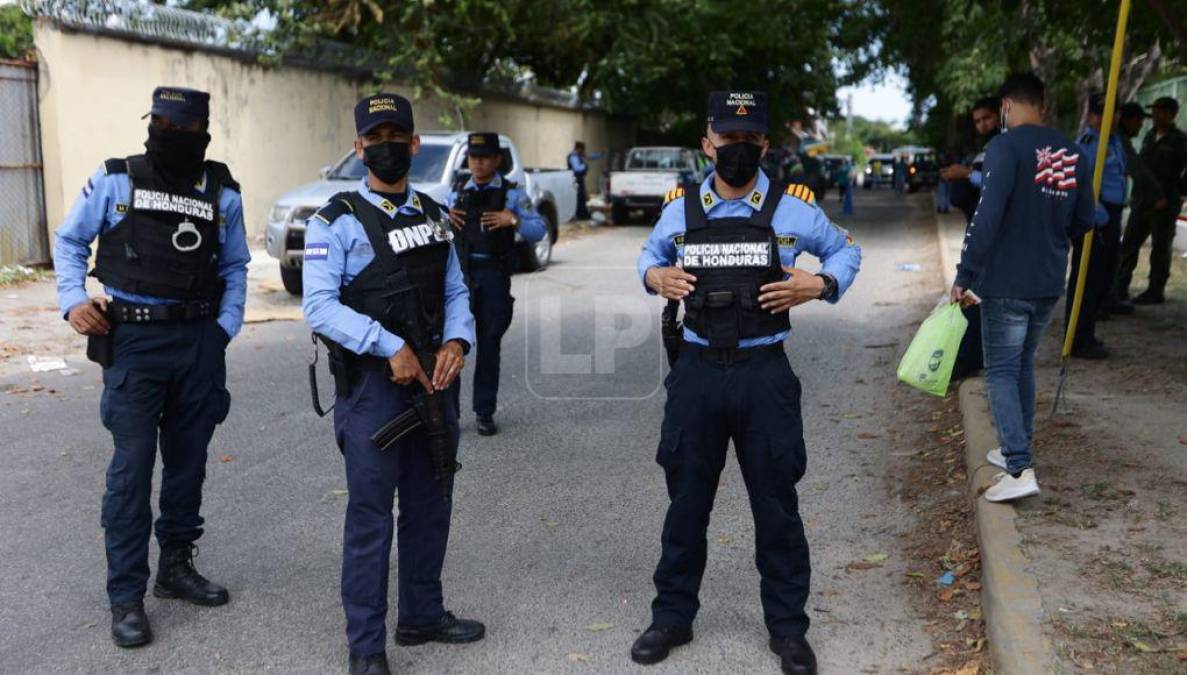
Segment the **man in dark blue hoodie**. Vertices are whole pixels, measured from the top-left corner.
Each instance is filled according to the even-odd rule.
[[[1002,447],[988,451],[987,461],[1005,469],[985,495],[989,501],[1007,501],[1036,494],[1040,491],[1031,464],[1030,446],[1035,408],[1034,355],[1057,301],[1064,292],[1070,239],[1093,228],[1094,202],[1089,164],[1076,144],[1061,133],[1044,125],[1044,84],[1032,72],[1012,75],[1001,88],[1001,121],[1007,132],[996,137],[987,147],[981,201],[968,227],[951,299],[966,305],[981,301],[986,378],[992,412]]]

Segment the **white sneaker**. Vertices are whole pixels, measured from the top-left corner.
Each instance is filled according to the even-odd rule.
[[[1001,469],[1004,471],[1008,469],[1007,462],[999,446],[988,451],[985,458],[988,463]]]
[[[991,502],[1004,502],[1030,496],[1037,495],[1040,491],[1033,469],[1028,468],[1021,473],[1019,477],[1015,478],[1007,473],[1000,473],[996,475],[997,482],[985,492],[985,499]]]

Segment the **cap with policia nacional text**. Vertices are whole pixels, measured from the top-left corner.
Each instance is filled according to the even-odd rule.
[[[493,132],[476,132],[468,135],[468,141],[467,152],[468,156],[487,156],[499,154],[500,150],[498,134]]]
[[[767,92],[756,91],[752,92],[715,91],[710,93],[708,101],[708,121],[712,130],[717,133],[725,133],[737,131],[748,132],[755,132],[764,134],[768,132]]]
[[[164,117],[176,124],[187,124],[207,121],[209,117],[209,93],[197,90],[177,87],[158,86],[154,90],[152,96],[152,106],[148,115]]]
[[[379,93],[362,99],[356,104],[354,112],[357,136],[362,136],[379,126],[383,124],[392,124],[407,132],[411,132],[415,129],[411,103],[405,98],[399,95],[390,93]]]

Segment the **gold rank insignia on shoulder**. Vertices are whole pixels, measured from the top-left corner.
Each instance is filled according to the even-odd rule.
[[[815,199],[814,192],[806,186],[801,184],[790,184],[786,190],[786,194],[797,198],[809,204],[815,204]]]
[[[676,199],[684,196],[684,189],[679,187],[672,190],[669,190],[666,194],[664,203],[665,205],[675,200]]]
[[[796,236],[786,235],[779,235],[777,238],[777,245],[780,247],[794,247],[798,240]]]

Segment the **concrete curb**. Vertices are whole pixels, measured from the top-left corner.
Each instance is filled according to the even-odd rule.
[[[970,377],[959,386],[959,400],[965,436],[965,454],[970,498],[974,501],[975,519],[981,557],[982,575],[981,597],[988,639],[988,649],[996,672],[1012,675],[1042,674],[1052,672],[1057,664],[1052,645],[1042,630],[1043,614],[1037,581],[1028,571],[1029,562],[1022,552],[1022,536],[1015,526],[1016,509],[1008,504],[994,504],[980,497],[982,490],[990,485],[999,469],[987,463],[985,457],[987,450],[998,445],[997,436],[991,420],[984,380]]]

